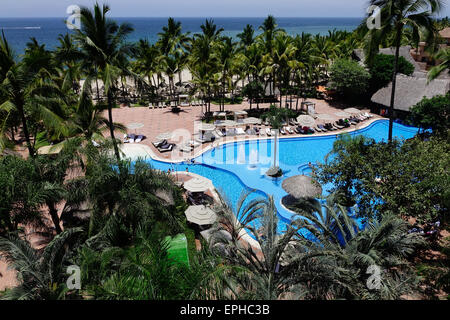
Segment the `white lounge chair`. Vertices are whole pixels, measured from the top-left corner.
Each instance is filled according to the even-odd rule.
[[[144,138],[144,136],[142,135],[138,135],[136,139],[135,138],[135,143],[140,143]]]
[[[272,132],[270,128],[266,128],[265,131],[267,135],[268,136],[272,136]]]
[[[192,151],[192,147],[189,145],[185,144],[181,146],[180,149],[183,152],[187,153],[191,153]]]
[[[286,127],[287,132],[290,134],[294,134],[295,133],[292,128],[288,126],[289,127]]]
[[[281,127],[280,132],[282,135],[286,135],[286,132],[283,127],[282,129]]]
[[[241,128],[236,128],[236,134],[239,135],[245,135],[246,134],[244,130]]]

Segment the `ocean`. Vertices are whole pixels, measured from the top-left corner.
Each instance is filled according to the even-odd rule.
[[[52,49],[58,45],[57,39],[58,35],[67,33],[69,31],[64,23],[64,18],[0,18],[0,30],[3,30],[10,44],[18,54],[22,53],[27,43],[31,37],[35,37],[39,43],[44,43],[48,49]],[[323,35],[334,29],[350,31],[354,30],[361,22],[363,18],[277,18],[278,26],[291,35],[301,34],[302,32]],[[157,35],[161,30],[163,26],[167,24],[167,18],[112,18],[120,23],[125,21],[132,24],[135,30],[130,36],[128,40],[132,42],[142,39],[147,39],[153,44],[157,39]],[[224,30],[223,34],[234,38],[247,24],[251,24],[257,30],[265,18],[225,18],[221,17],[219,18],[213,18],[216,24]],[[201,31],[200,26],[207,18],[174,18],[182,23],[183,32],[187,32],[196,33]]]

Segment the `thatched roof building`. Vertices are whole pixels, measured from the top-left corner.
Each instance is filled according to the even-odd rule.
[[[430,98],[437,95],[444,95],[450,91],[450,81],[447,79],[437,79],[427,84],[427,78],[423,77],[411,77],[403,75],[398,75],[397,78],[396,97],[395,95],[394,109],[404,111],[409,111],[411,107],[415,105],[425,97]],[[389,107],[390,103],[392,88],[392,82],[386,87],[381,89],[372,96],[371,101],[377,104]]]

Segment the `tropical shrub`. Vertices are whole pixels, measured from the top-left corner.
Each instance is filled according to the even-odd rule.
[[[373,59],[368,66],[371,77],[370,82],[370,92],[374,93],[380,89],[387,86],[392,80],[394,68],[395,55],[377,54]],[[398,63],[398,73],[406,75],[412,75],[415,69],[413,65],[403,57],[400,55]]]
[[[347,59],[337,59],[333,64],[330,69],[330,78],[331,84],[330,86],[347,99],[354,99],[359,96],[365,93],[368,88],[369,83],[370,75],[364,68],[355,61]]]
[[[423,100],[411,108],[410,122],[414,126],[426,129],[431,128],[435,134],[447,135],[448,131],[450,128],[450,94],[443,96],[441,95],[430,98],[423,97]]]
[[[368,218],[386,213],[390,213],[405,217],[414,217],[423,222],[431,222],[436,219],[444,218],[448,209],[448,204],[450,185],[450,145],[446,139],[433,137],[426,141],[416,138],[402,142],[395,140],[390,144],[384,142],[378,143],[374,140],[360,136],[353,139],[349,136],[343,136],[335,142],[334,147],[325,164],[319,164],[315,172],[316,177],[322,184],[333,183],[334,187],[331,191],[337,192],[344,196],[346,205],[357,203],[361,215]]]

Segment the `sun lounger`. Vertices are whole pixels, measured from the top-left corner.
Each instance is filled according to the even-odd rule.
[[[265,131],[267,135],[268,136],[272,136],[272,132],[270,128],[266,128]]]
[[[286,135],[286,132],[283,127],[282,129],[281,127],[280,132],[282,135]]]
[[[158,148],[159,152],[163,153],[165,152],[169,152],[173,150],[174,144],[165,144]]]
[[[241,128],[236,128],[236,134],[239,135],[245,135],[246,134],[244,130]]]
[[[132,134],[128,136],[128,142],[130,143],[134,143],[136,138],[136,135],[134,134]]]
[[[140,143],[145,137],[142,135],[138,135],[135,141],[135,143]]]
[[[320,129],[321,129],[322,132],[327,132],[328,130],[329,129],[325,128],[325,126],[321,124],[319,124],[316,126]]]
[[[365,112],[364,114],[363,112],[363,116],[364,116],[369,119],[373,117],[373,115],[368,114],[370,113]]]
[[[185,144],[184,146],[183,144],[180,148],[180,149],[182,152],[191,153],[192,151],[192,147],[189,145]]]
[[[156,147],[154,148],[158,148],[162,146],[163,145],[167,144],[167,140],[164,140],[160,141],[152,142],[152,144]]]
[[[314,128],[315,131],[319,133],[323,132],[323,130],[322,129],[317,126],[319,125],[315,125]]]
[[[296,133],[292,130],[292,128],[288,126],[288,127],[285,128],[286,132],[290,134]]]
[[[333,125],[334,127],[340,130],[345,128],[345,126],[342,126],[337,120]]]
[[[214,133],[217,134],[218,137],[222,137],[225,135],[221,132],[223,131],[217,130],[215,130]]]

